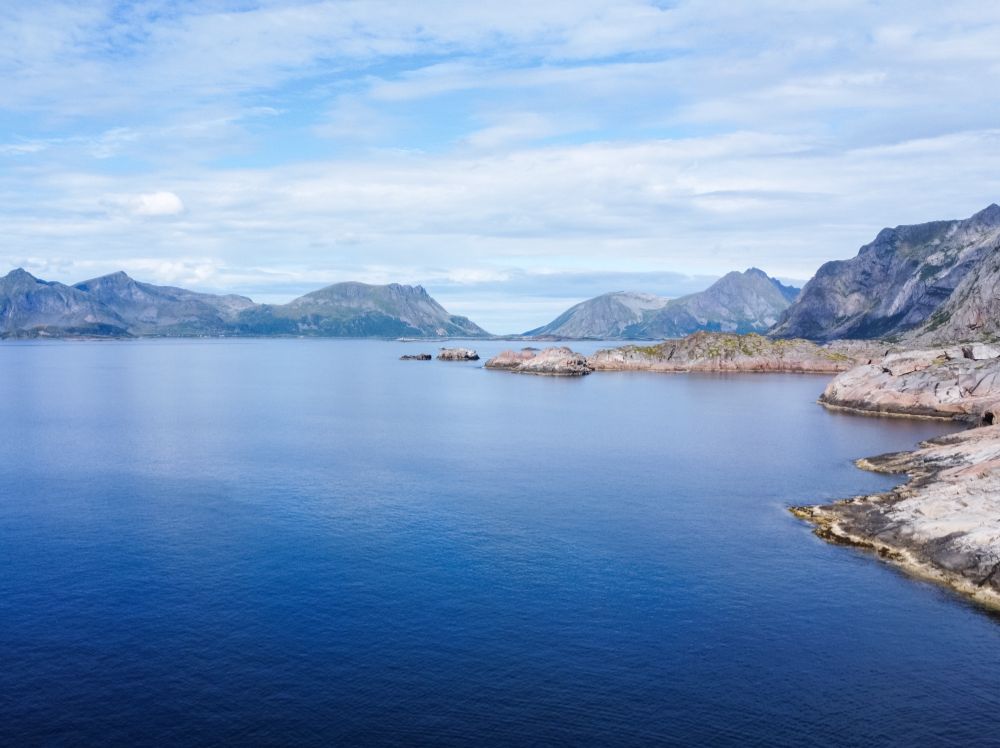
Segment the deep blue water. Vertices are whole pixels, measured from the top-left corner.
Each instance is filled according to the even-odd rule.
[[[941,424],[832,415],[814,403],[825,377],[604,374],[569,380],[484,371],[477,364],[397,361],[398,355],[434,346],[362,341],[252,340],[2,344],[0,354],[0,740],[4,744],[459,744],[968,745],[992,742],[1000,719],[1000,623],[944,590],[909,579],[861,552],[825,545],[785,511],[787,505],[882,489],[894,480],[854,469],[852,458],[904,448],[947,429]]]

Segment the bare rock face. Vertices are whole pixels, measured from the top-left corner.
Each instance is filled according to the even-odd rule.
[[[516,370],[525,362],[535,357],[540,352],[536,349],[532,348],[525,348],[520,351],[507,350],[488,360],[485,364],[485,368],[508,370]]]
[[[891,354],[879,362],[857,367],[837,376],[827,387],[819,400],[825,405],[880,414],[910,415],[955,418],[981,423],[993,423],[994,414],[1000,414],[1000,356],[986,357],[998,352],[990,346],[976,346],[963,349],[937,349]]]
[[[479,355],[475,350],[464,348],[442,348],[436,358],[442,361],[472,361],[479,360]]]
[[[1000,241],[1000,207],[994,204],[969,218],[884,229],[852,259],[825,263],[770,334],[781,337],[803,337],[816,340],[886,337],[904,333],[923,336],[929,342],[982,339],[987,335],[1000,332],[1000,266],[995,260]]]
[[[955,418],[979,423],[980,427],[924,443],[917,450],[858,460],[858,467],[878,472],[910,474],[909,483],[885,493],[859,497],[827,505],[796,507],[791,511],[815,526],[819,537],[875,550],[880,557],[915,574],[941,582],[987,605],[1000,608],[1000,426],[993,425],[1000,413],[1000,352],[990,346],[968,346],[903,352],[886,356],[882,361],[859,366],[834,378],[820,399],[825,405],[881,414],[913,415]]]
[[[874,358],[881,358],[887,349],[879,345],[854,341],[841,341],[823,346],[804,340],[773,340],[757,334],[738,335],[734,334],[699,332],[680,340],[648,346],[627,346],[599,351],[588,358],[588,364],[596,371],[630,370],[670,372],[711,371],[833,373],[841,372]]]
[[[588,364],[586,357],[566,347],[555,347],[539,351],[527,348],[520,351],[505,351],[486,362],[485,367],[519,373],[554,376],[583,376],[591,373],[592,369]]]
[[[400,360],[405,361],[428,361],[433,359],[432,354],[422,353],[420,354],[405,354],[400,357]]]
[[[986,426],[926,442],[913,452],[895,453],[857,461],[859,467],[877,472],[910,474],[909,483],[885,493],[859,497],[828,505],[792,508],[793,513],[816,526],[815,533],[826,540],[872,549],[882,558],[910,572],[945,584],[987,605],[1000,608],[1000,426]]]

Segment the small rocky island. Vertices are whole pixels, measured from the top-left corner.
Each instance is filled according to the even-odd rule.
[[[429,361],[433,358],[431,354],[425,353],[421,353],[419,354],[405,354],[400,356],[400,360],[405,361]]]
[[[504,351],[486,362],[485,368],[504,370],[518,373],[553,376],[581,376],[590,374],[593,370],[584,356],[566,347],[554,347],[539,351],[533,348],[525,348],[520,351]]]
[[[441,361],[477,361],[480,357],[476,351],[468,348],[442,348],[436,358]]]

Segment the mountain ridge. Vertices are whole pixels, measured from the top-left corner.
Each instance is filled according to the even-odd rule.
[[[803,289],[798,299],[788,309],[770,334],[776,337],[801,337],[815,340],[890,337],[921,333],[936,312],[946,304],[971,273],[1000,249],[1000,207],[995,203],[965,219],[939,221],[881,229],[872,242],[861,247],[854,258],[825,262]],[[976,317],[974,307],[963,310],[953,309],[947,316]],[[940,318],[936,324],[946,333],[958,334],[959,330],[944,325],[946,320]],[[966,284],[966,296],[975,296],[971,285]]]
[[[615,292],[592,298],[569,308],[550,323],[526,332],[524,336],[547,336],[571,338],[632,339],[660,339],[681,337],[698,331],[749,332],[764,332],[773,326],[799,290],[783,284],[757,268],[752,267],[743,272],[735,271],[728,273],[703,291],[672,299],[639,292]]]
[[[245,296],[210,294],[137,281],[121,271],[69,285],[39,279],[19,267],[0,279],[0,337],[64,337],[229,336],[280,335],[347,337],[486,337],[490,334],[463,316],[451,315],[421,287],[391,283],[383,286],[353,282],[333,284],[306,294],[284,305],[257,304]]]

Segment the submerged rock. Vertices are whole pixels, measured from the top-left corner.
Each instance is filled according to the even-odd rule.
[[[505,351],[486,362],[485,367],[528,374],[559,376],[582,376],[592,373],[592,368],[588,365],[586,357],[566,347],[554,347],[540,351],[530,348],[526,348],[519,351]]]
[[[419,354],[405,354],[400,357],[400,360],[405,361],[427,361],[432,360],[433,356],[427,353],[421,353]]]
[[[475,350],[464,348],[442,348],[436,358],[442,361],[470,361],[479,360],[479,355]]]

